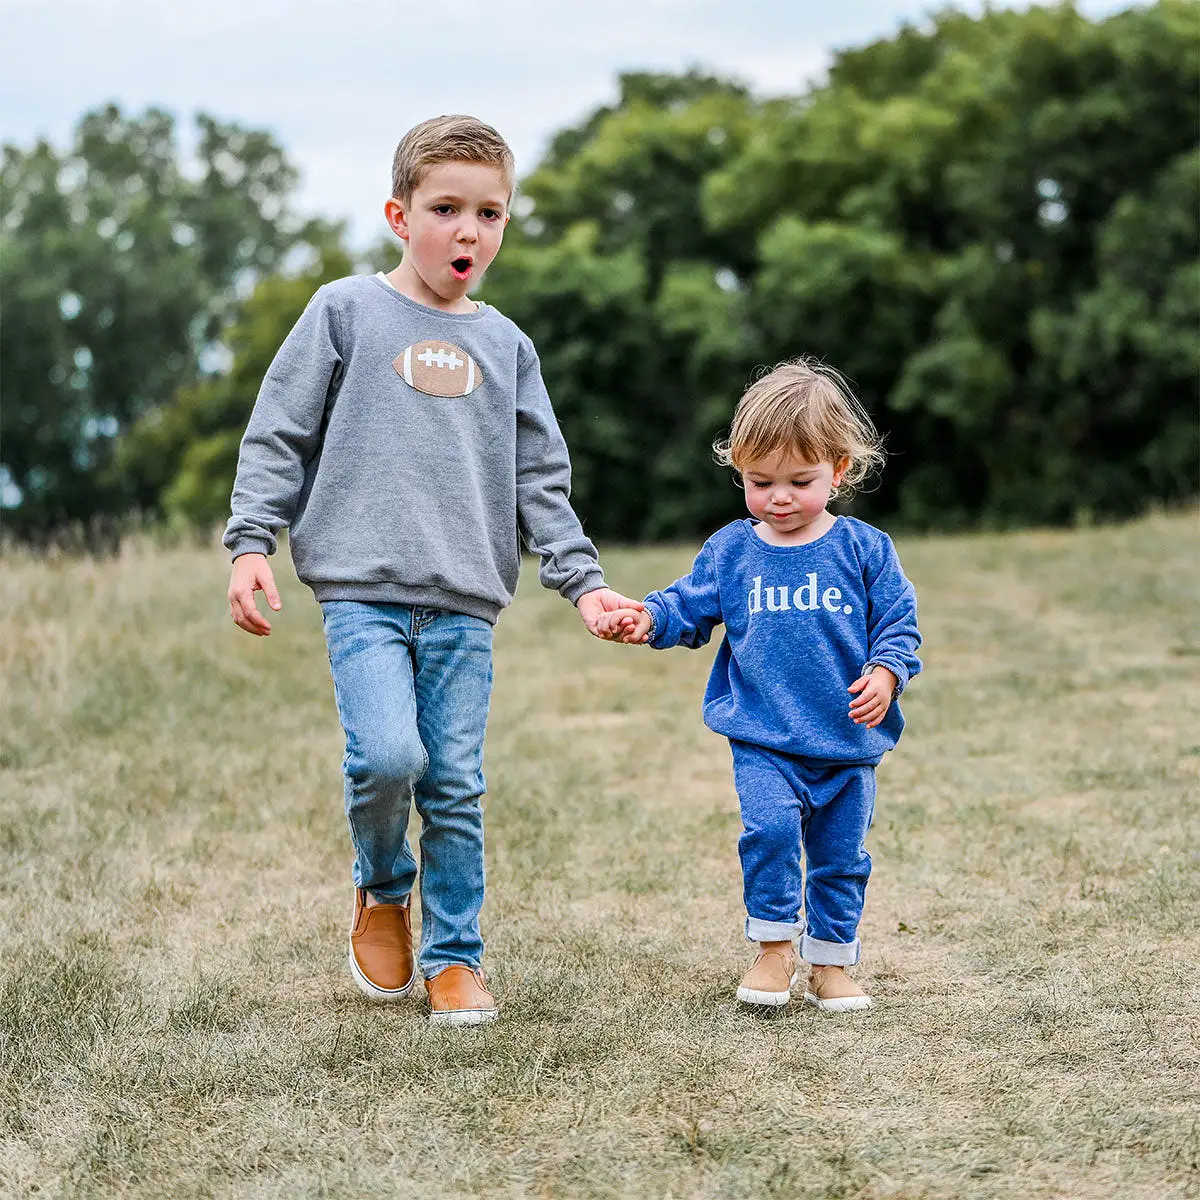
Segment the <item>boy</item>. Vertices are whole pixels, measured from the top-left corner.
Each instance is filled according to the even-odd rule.
[[[569,504],[570,465],[530,340],[500,312],[467,296],[499,251],[514,185],[514,156],[497,131],[468,116],[446,116],[421,123],[404,136],[396,150],[385,218],[406,247],[400,265],[388,273],[341,279],[318,289],[265,375],[242,445],[225,543],[234,558],[229,593],[231,616],[247,632],[266,637],[272,627],[253,602],[260,589],[274,611],[281,607],[267,558],[285,526],[297,574],[321,605],[338,710],[346,736],[345,803],[355,855],[349,966],[357,986],[374,1001],[400,1001],[416,986],[409,901],[419,873],[405,834],[412,798],[422,818],[420,885],[423,915],[419,955],[434,1024],[471,1025],[494,1020],[498,1010],[480,971],[479,913],[483,900],[482,753],[491,682],[493,625],[514,594],[519,565],[518,529],[541,559],[540,580],[574,603],[593,634],[603,613],[634,603],[606,588],[596,553]]]

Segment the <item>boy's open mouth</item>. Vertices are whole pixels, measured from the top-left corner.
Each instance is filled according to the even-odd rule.
[[[466,279],[469,275],[474,261],[468,256],[462,256],[452,261],[451,265],[452,271],[456,278],[461,279]]]

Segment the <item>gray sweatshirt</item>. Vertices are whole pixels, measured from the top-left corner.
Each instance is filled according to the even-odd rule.
[[[229,524],[222,539],[233,555],[275,552],[277,531],[287,526],[296,573],[318,599],[402,603],[451,610],[494,621],[513,598],[520,562],[518,532],[541,559],[540,581],[574,603],[583,593],[605,585],[596,552],[569,503],[570,468],[567,450],[554,416],[532,342],[506,316],[482,303],[474,314],[448,314],[413,302],[376,276],[354,276],[321,286],[282,345],[265,376],[241,445]]]

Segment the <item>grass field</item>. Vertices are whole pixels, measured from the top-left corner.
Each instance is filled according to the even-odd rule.
[[[187,1197],[556,1197],[1167,1198],[1200,1194],[1200,525],[1190,512],[1108,529],[900,541],[921,604],[926,670],[906,695],[907,736],[882,767],[861,972],[877,999],[870,1014],[829,1018],[800,1005],[766,1018],[738,1008],[732,994],[750,957],[742,936],[736,807],[725,744],[701,726],[698,703],[711,654],[611,646],[588,639],[574,612],[525,573],[518,601],[500,622],[489,746],[487,964],[503,1019],[482,1031],[431,1029],[419,1001],[381,1010],[359,998],[344,968],[350,846],[341,811],[340,739],[316,606],[282,563],[285,609],[265,643],[236,631],[224,610],[227,564],[219,551],[129,545],[117,560],[0,561],[0,1190],[3,1195]],[[637,595],[687,568],[690,548],[610,552],[612,583]]]

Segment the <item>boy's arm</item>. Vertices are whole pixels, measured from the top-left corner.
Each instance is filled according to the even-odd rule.
[[[883,666],[895,676],[895,695],[899,695],[912,677],[920,672],[922,665],[916,653],[922,641],[917,624],[916,590],[904,574],[891,539],[883,534],[876,552],[868,562],[864,575],[867,597],[868,658],[863,670],[865,675],[875,666]]]
[[[575,605],[586,594],[599,590],[607,591],[596,548],[585,533],[570,503],[570,465],[566,444],[557,423],[541,374],[538,358],[532,344],[522,343],[522,360],[518,365],[516,408],[516,472],[518,517],[523,540],[540,558],[539,579],[543,586],[557,591]],[[612,602],[603,604],[603,610],[638,603],[609,592]]]
[[[705,645],[709,640],[715,626],[723,621],[721,608],[715,560],[710,546],[706,543],[697,556],[690,574],[676,581],[667,587],[646,597],[645,608],[651,619],[648,642],[652,648],[663,649],[680,645],[694,649]]]
[[[278,351],[264,377],[241,446],[231,501],[232,515],[222,539],[234,559],[248,553],[273,554],[277,547],[277,532],[291,523],[304,480],[305,467],[317,449],[331,386],[341,373],[340,332],[332,300],[324,287],[316,293]]]

